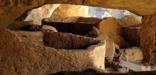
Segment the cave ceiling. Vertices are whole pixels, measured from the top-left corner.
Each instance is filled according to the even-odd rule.
[[[63,3],[68,4],[75,4],[82,5],[95,6],[107,8],[121,9],[125,9],[130,11],[136,14],[144,16],[142,15],[150,15],[155,13],[156,11],[156,0],[0,0],[0,25],[3,26],[3,25],[5,26],[13,22],[14,20],[25,12],[30,10],[41,6],[47,4]]]

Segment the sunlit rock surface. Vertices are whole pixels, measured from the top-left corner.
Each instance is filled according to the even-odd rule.
[[[122,60],[130,62],[141,62],[143,59],[143,53],[141,49],[139,48],[134,47],[132,48],[125,49],[125,52],[122,52],[121,57],[120,55],[120,60]]]
[[[28,15],[24,21],[30,21],[34,24],[39,25],[41,25],[41,21],[42,19],[50,17],[55,9],[56,9],[61,5],[59,4],[48,4],[46,5],[45,5],[39,8],[35,9],[34,9],[28,13]]]
[[[128,26],[139,25],[140,24],[141,26],[142,20],[141,22],[141,18],[135,16],[129,15],[124,16],[122,19],[119,20],[120,25],[123,26]]]
[[[114,57],[116,48],[115,43],[111,40],[107,40],[106,43],[106,57],[105,55],[106,59],[107,59],[112,61]]]
[[[124,40],[120,34],[121,32],[121,28],[119,24],[117,19],[110,17],[109,18],[103,19],[99,24],[99,28],[100,34],[99,38],[102,39],[108,39],[113,41],[120,46],[124,46],[125,45],[125,41]]]
[[[63,4],[61,4],[60,7],[57,8],[53,13],[51,17],[55,16],[59,16],[60,18],[73,17],[81,16],[86,17],[88,16],[88,7],[87,6],[77,5]]]
[[[79,71],[84,70],[90,68],[97,70],[101,70],[104,71],[105,69],[104,61],[105,55],[105,42],[102,42],[100,43],[89,47],[85,50],[75,50],[55,49],[51,47],[44,46],[43,44],[43,40],[42,38],[43,36],[41,32],[29,32],[19,31],[15,32],[5,29],[0,29],[0,38],[0,75],[44,75],[50,74],[61,71]]]

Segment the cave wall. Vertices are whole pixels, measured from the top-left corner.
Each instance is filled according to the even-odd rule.
[[[141,41],[140,45],[143,50],[145,59],[145,62],[147,62],[151,64],[155,64],[156,62],[156,14],[152,14],[154,15],[143,16],[143,22],[142,27],[140,31],[140,43]]]

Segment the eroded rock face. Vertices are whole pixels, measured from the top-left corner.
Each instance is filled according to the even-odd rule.
[[[80,0],[71,0],[73,1],[69,0],[33,0],[29,1],[21,0],[0,0],[0,7],[1,5],[0,14],[0,25],[3,27],[5,27],[12,23],[17,18],[23,14],[23,13],[36,7],[39,7],[43,5],[43,4],[58,3],[62,3],[79,4],[86,5],[97,6],[111,8],[119,8],[123,9],[123,8],[139,14],[142,15],[148,15],[152,14],[156,12],[156,8],[155,3],[156,5],[156,0],[144,1],[140,0],[134,1],[128,0],[123,2],[123,0],[113,1],[115,0],[109,0],[102,2],[104,1],[98,0],[84,0],[86,1]]]
[[[8,28],[8,29],[16,31],[19,30],[32,31],[40,31],[42,26],[34,24],[31,22],[17,21],[14,22],[6,28]]]
[[[92,68],[98,70],[98,69],[102,70],[106,69],[104,67],[105,49],[105,45],[103,41],[103,43],[99,43],[98,46],[92,46],[90,47],[86,50],[78,51],[80,50],[70,50],[60,49],[56,49],[49,47],[43,45],[42,38],[42,33],[40,32],[26,32],[20,31],[16,32],[5,29],[0,29],[0,38],[0,75],[44,75],[50,74],[61,71],[79,71],[84,70],[88,68]]]
[[[85,49],[91,45],[97,44],[99,41],[100,40],[97,40],[87,37],[80,36],[67,33],[53,32],[44,32],[44,41],[45,45],[55,48],[60,49]]]
[[[52,17],[55,16],[59,16],[60,18],[73,17],[80,16],[87,17],[88,15],[88,7],[87,6],[75,5],[66,4],[62,4],[53,12]]]
[[[148,17],[148,15],[143,17],[143,22],[142,20],[143,24],[142,22],[142,27],[140,31],[140,45],[144,53],[145,61],[151,64],[155,64],[156,62],[156,46],[155,48],[156,44],[156,20],[155,22],[156,18],[156,14],[152,14],[154,15],[149,15]]]
[[[61,5],[59,4],[48,4],[46,5],[45,5],[36,9],[31,10],[28,14],[28,15],[25,19],[24,21],[30,21],[34,24],[39,25],[41,25],[41,21],[42,19],[50,17],[55,9],[56,9]]]
[[[99,28],[100,34],[99,38],[102,39],[108,39],[113,41],[120,46],[124,46],[125,44],[125,42],[120,33],[121,33],[121,29],[120,25],[119,25],[117,20],[114,18],[110,18],[112,17],[108,18],[107,18],[103,20],[99,23]]]
[[[111,40],[107,40],[106,43],[106,59],[111,60],[113,60],[115,53],[116,48],[115,43]]]
[[[47,31],[57,32],[57,29],[52,26],[46,25],[42,25],[42,26],[41,30],[44,32]]]
[[[143,59],[144,58],[142,50],[139,48],[134,47],[132,48],[125,49],[125,52],[122,52],[121,57],[120,55],[120,60],[121,60],[132,62],[136,62],[134,63],[139,62],[141,62]]]
[[[119,19],[120,25],[124,26],[128,26],[139,25],[143,22],[141,22],[141,19],[140,19],[135,16],[129,15],[124,16],[120,21]]]
[[[79,17],[76,22],[79,22],[92,24],[97,24],[96,28],[97,26],[98,28],[98,24],[103,20],[101,19],[100,19],[92,17]]]

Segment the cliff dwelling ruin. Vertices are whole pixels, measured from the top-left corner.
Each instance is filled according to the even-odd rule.
[[[0,65],[0,75],[98,75],[113,74],[138,75],[156,75],[156,4],[156,0],[0,0]]]

